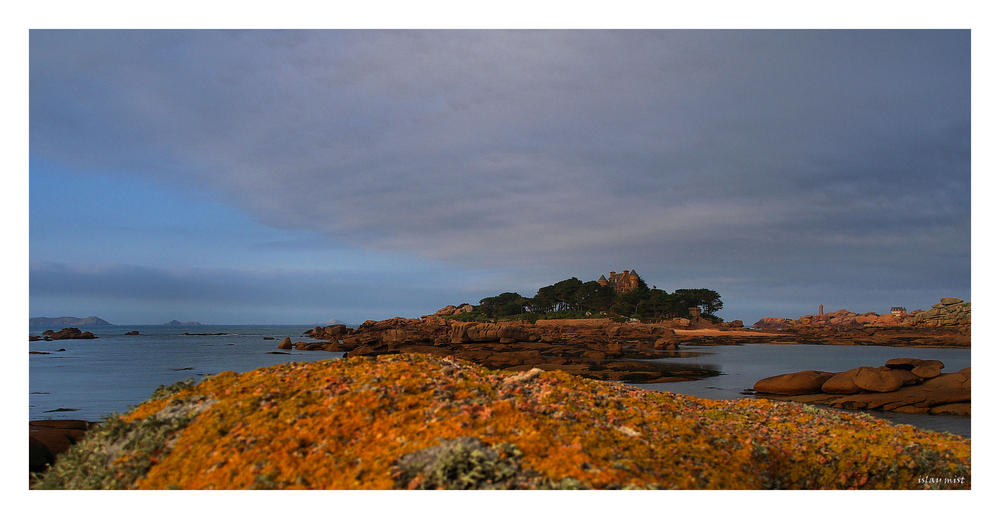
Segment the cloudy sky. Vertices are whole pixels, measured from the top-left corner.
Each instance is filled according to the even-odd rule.
[[[725,302],[720,317],[752,323],[763,316],[793,317],[838,308],[886,313],[892,305],[927,309],[943,296],[971,299],[971,46],[969,30],[889,31],[544,30],[540,31],[111,31],[31,30],[30,35],[29,311],[31,316],[98,316],[116,324],[160,323],[173,319],[223,324],[295,324],[418,316],[511,290],[531,297],[539,287],[572,277],[590,281],[612,270],[635,269],[651,287],[715,289]]]

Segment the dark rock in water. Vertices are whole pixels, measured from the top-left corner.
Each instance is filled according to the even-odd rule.
[[[172,369],[172,371],[182,371],[193,370],[196,368],[192,367],[185,367],[187,368]]]
[[[33,472],[42,472],[55,462],[55,458],[67,450],[85,435],[92,423],[80,420],[39,420],[37,421],[29,421],[29,470]]]
[[[287,337],[283,340],[282,340],[278,347],[280,349],[292,349],[293,345],[290,339],[290,338]]]
[[[265,336],[264,338],[263,336],[263,340],[275,340],[275,338],[273,337],[269,337]]]
[[[40,336],[33,336],[29,335],[29,342],[32,341],[38,341],[42,340],[42,337]]]
[[[43,338],[46,340],[81,339],[92,339],[96,338],[92,332],[87,331],[83,332],[78,328],[65,328],[57,332],[52,332],[50,329],[43,333]]]
[[[139,331],[131,331],[124,334],[125,335],[140,335]]]
[[[79,411],[79,409],[73,408],[59,408],[52,410],[44,411],[45,413],[60,412],[72,412]]]
[[[44,355],[51,354],[51,352],[33,351],[29,351],[29,354],[39,354]]]
[[[274,351],[270,352],[266,352],[265,354],[276,355],[291,355],[293,354],[289,352],[285,352]]]

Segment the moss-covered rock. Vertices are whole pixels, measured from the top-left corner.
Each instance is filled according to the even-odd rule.
[[[241,374],[225,372],[158,400],[150,400],[123,417],[114,417],[59,459],[39,488],[239,489],[546,488],[718,488],[970,488],[970,441],[956,436],[925,432],[868,417],[767,400],[712,401],[576,377],[558,371],[518,374],[489,370],[471,363],[427,355],[411,354],[279,365]]]

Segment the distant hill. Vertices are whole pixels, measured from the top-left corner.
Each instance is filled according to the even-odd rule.
[[[74,326],[85,325],[89,326],[96,325],[110,325],[112,324],[95,316],[85,317],[87,318],[65,317],[52,318],[42,317],[29,318],[29,326]]]
[[[163,324],[166,325],[170,326],[179,325],[202,325],[200,324],[202,323],[193,321],[185,322],[181,322],[176,320],[172,320]]]
[[[338,325],[345,324],[343,325],[349,324],[345,322],[337,319],[333,319],[322,324],[327,325]]]

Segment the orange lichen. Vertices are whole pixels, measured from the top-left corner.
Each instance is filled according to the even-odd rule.
[[[547,372],[528,377],[483,368],[469,363],[419,354],[369,358],[284,364],[239,375],[226,371],[174,396],[179,399],[199,395],[218,401],[194,419],[137,485],[144,489],[176,487],[190,489],[269,488],[393,489],[392,465],[403,455],[460,437],[476,436],[488,445],[513,444],[522,452],[521,465],[556,483],[570,477],[585,488],[651,487],[656,488],[921,488],[920,476],[943,477],[969,473],[970,441],[843,413],[820,412],[812,408],[763,400],[713,401],[574,377],[561,372]],[[167,403],[153,400],[135,409],[125,420],[139,420],[155,414]],[[957,488],[969,488],[969,477]]]

